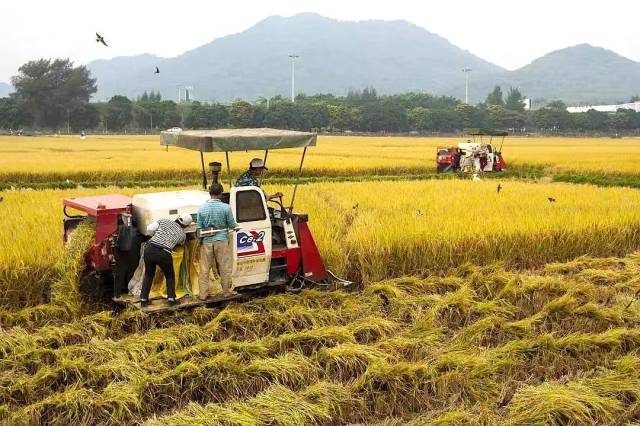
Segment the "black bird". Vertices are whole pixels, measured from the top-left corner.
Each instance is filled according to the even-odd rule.
[[[108,45],[105,40],[103,36],[96,32],[96,42],[101,43],[105,46],[108,47]]]
[[[417,215],[422,216],[423,214],[424,213],[420,210],[417,210]]]
[[[351,208],[355,210],[356,209],[358,209],[359,205],[359,203],[356,204]]]
[[[548,201],[552,203],[556,201],[556,199],[552,197],[548,197]]]
[[[498,184],[497,189],[497,193],[501,193],[500,192],[502,188],[500,184]]]
[[[158,74],[160,73],[160,72],[159,68],[156,66],[155,68],[155,72],[153,73]]]

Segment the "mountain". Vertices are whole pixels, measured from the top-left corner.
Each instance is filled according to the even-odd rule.
[[[640,93],[640,64],[606,49],[585,44],[554,51],[537,59],[520,69],[494,76],[474,78],[473,74],[469,85],[470,97],[477,101],[483,100],[486,95],[496,84],[502,86],[505,93],[510,86],[520,88],[525,95],[533,99],[560,100],[577,103],[615,102],[628,99],[633,95]],[[465,90],[459,84],[448,89],[448,91]]]
[[[505,94],[510,86],[518,87],[526,96],[536,100],[563,100],[567,102],[615,102],[640,93],[640,64],[606,49],[583,44],[552,52],[515,71],[508,71],[457,47],[443,38],[406,21],[338,21],[315,14],[305,13],[290,17],[272,16],[241,33],[225,36],[174,58],[162,58],[148,54],[95,61],[88,65],[98,83],[97,99],[106,99],[118,93],[134,98],[146,91],[160,91],[165,99],[176,99],[178,87],[193,86],[194,99],[228,101],[240,98],[252,100],[262,96],[289,95],[291,80],[290,53],[301,55],[295,65],[296,93],[330,93],[343,96],[349,90],[373,86],[381,93],[420,91],[463,98],[465,92],[462,68],[469,67],[469,97],[471,102],[481,102],[496,84],[502,86]],[[161,74],[153,74],[156,65],[160,68]]]
[[[345,94],[349,90],[373,86],[381,93],[391,93],[422,90],[445,94],[446,88],[463,79],[461,68],[471,67],[477,77],[502,74],[505,70],[453,45],[445,39],[406,21],[339,21],[313,14],[307,13],[289,17],[271,16],[243,32],[223,37],[174,58],[160,58],[149,54],[90,62],[88,66],[98,81],[97,99],[104,99],[118,93],[134,97],[146,91],[159,90],[165,98],[176,99],[178,86],[192,86],[196,99],[229,101],[238,98],[252,99],[290,93],[291,65],[289,54],[294,53],[300,55],[295,66],[296,92]],[[160,68],[161,74],[152,74],[156,65]]]
[[[1,97],[5,97],[7,96],[13,91],[11,86],[9,84],[2,82],[0,82],[0,99]]]

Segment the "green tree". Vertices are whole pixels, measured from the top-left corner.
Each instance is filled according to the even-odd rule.
[[[229,110],[229,117],[230,123],[233,127],[238,128],[249,128],[255,126],[255,107],[251,104],[245,101],[238,100],[233,102]]]
[[[429,119],[429,111],[426,107],[419,106],[412,109],[407,112],[408,121],[412,129],[418,131],[423,131],[430,130],[433,126]]]
[[[119,95],[114,96],[108,101],[106,110],[102,119],[105,128],[113,130],[122,130],[128,126],[131,122],[133,117],[132,116],[133,104],[127,97]]]
[[[295,128],[301,130],[321,129],[326,127],[329,125],[330,117],[326,103],[322,102],[306,101],[308,102],[296,102],[295,105],[294,118]]]
[[[544,107],[532,112],[532,120],[535,126],[541,131],[554,132],[565,131],[572,127],[572,120],[569,112],[568,112],[564,103],[557,101],[551,103]]]
[[[264,121],[266,126],[278,128],[293,129],[296,125],[294,119],[296,108],[294,103],[287,99],[274,99],[270,104],[269,108],[265,113]]]
[[[181,117],[179,113],[177,108],[177,104],[173,101],[169,100],[165,100],[158,103],[158,116],[154,121],[154,125],[162,129],[165,129],[173,127],[179,127],[181,124]]]
[[[507,110],[513,111],[524,112],[524,102],[523,104],[524,97],[518,88],[511,87],[507,95],[504,105]]]
[[[90,98],[96,91],[96,80],[91,78],[88,69],[84,66],[74,67],[72,62],[68,59],[42,59],[28,62],[19,68],[19,73],[11,79],[12,83],[16,90],[17,100],[33,119],[33,127],[62,127],[70,117],[71,112],[80,108],[88,103]]]
[[[408,129],[407,112],[400,104],[395,102],[392,98],[387,97],[383,97],[375,101],[370,101],[362,105],[362,127],[369,131],[378,132],[382,131],[391,132],[400,132]]]
[[[487,108],[487,116],[490,127],[495,129],[498,128],[506,127],[508,117],[507,110],[503,107],[499,105],[489,105]]]
[[[30,119],[24,110],[22,110],[15,96],[8,96],[10,97],[0,98],[0,128],[9,129],[17,129],[31,121]]]
[[[80,106],[72,111],[70,115],[70,121],[69,125],[72,130],[77,132],[83,130],[96,128],[100,122],[100,115],[98,110],[94,104],[86,104]]]
[[[489,93],[487,97],[485,102],[487,106],[504,106],[503,94],[502,90],[500,86],[495,86],[492,92]]]
[[[463,103],[459,103],[461,104],[456,105],[455,110],[459,118],[460,122],[464,128],[470,128],[474,126],[474,117],[476,112],[475,108],[471,105]]]

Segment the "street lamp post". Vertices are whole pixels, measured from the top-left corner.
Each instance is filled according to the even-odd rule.
[[[289,58],[291,58],[292,69],[291,70],[291,101],[295,103],[295,60],[300,57],[299,55],[295,54],[291,54],[290,53]]]
[[[465,75],[465,103],[468,104],[468,73],[472,71],[472,69],[470,68],[463,68],[462,71]]]

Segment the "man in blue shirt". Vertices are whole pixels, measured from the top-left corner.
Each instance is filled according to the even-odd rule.
[[[233,254],[232,241],[229,237],[229,231],[237,229],[238,225],[233,216],[230,206],[220,200],[224,189],[220,183],[213,183],[209,190],[211,198],[199,210],[197,216],[197,229],[211,228],[216,231],[212,235],[202,238],[200,252],[199,299],[204,300],[208,297],[209,287],[209,275],[211,267],[215,264],[217,265],[223,291],[223,296],[227,297],[238,294],[231,289],[232,283]]]

